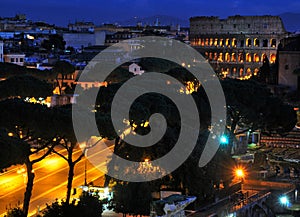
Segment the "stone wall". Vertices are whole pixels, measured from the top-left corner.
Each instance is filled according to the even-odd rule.
[[[276,62],[277,49],[281,39],[287,35],[282,22],[280,18],[275,16],[248,16],[244,17],[240,16],[234,16],[224,20],[217,17],[192,17],[190,20],[190,44],[194,47],[209,61],[216,72],[221,74],[225,77],[231,77],[243,79],[247,79],[257,74],[259,69],[262,65],[263,59],[268,58],[271,64]]]

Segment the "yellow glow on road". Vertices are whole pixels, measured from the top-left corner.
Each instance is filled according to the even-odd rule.
[[[46,158],[41,162],[44,167],[48,170],[52,170],[62,167],[65,163],[64,159],[61,158],[61,157],[54,155],[48,158]]]

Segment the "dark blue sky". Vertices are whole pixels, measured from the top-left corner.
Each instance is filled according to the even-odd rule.
[[[29,19],[44,21],[54,24],[61,25],[66,25],[69,21],[73,22],[76,20],[93,21],[98,25],[104,22],[112,22],[129,19],[135,17],[144,17],[156,15],[169,15],[184,19],[194,16],[204,15],[225,17],[229,15],[266,15],[264,14],[276,15],[287,12],[291,12],[300,13],[300,0],[204,0],[126,0],[1,0],[0,7],[0,17],[13,16],[17,13],[25,13]]]

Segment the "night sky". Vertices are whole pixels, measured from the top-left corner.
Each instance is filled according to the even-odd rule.
[[[234,15],[238,14],[243,15],[276,15],[287,12],[300,13],[300,0],[209,0],[131,0],[1,0],[0,5],[0,17],[14,16],[17,13],[25,13],[29,19],[36,21],[44,21],[52,24],[65,25],[69,22],[80,21],[94,21],[96,25],[103,23],[113,22],[125,20],[135,17],[144,17],[156,15],[168,15],[183,19],[187,19],[192,16],[199,16],[203,15],[208,16],[219,16],[223,19],[229,15]]]

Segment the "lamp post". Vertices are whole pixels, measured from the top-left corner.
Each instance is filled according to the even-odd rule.
[[[87,186],[87,158],[86,160],[87,156],[87,153],[88,149],[85,149],[85,154],[84,152],[85,158],[85,162],[84,177],[84,186]]]
[[[284,195],[280,197],[279,200],[280,204],[284,207],[288,207],[289,203],[289,200],[287,196],[285,195]]]

